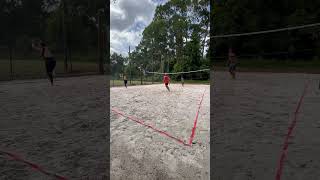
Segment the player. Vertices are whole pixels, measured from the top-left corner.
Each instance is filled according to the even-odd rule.
[[[236,56],[233,52],[232,48],[229,48],[228,59],[228,61],[229,71],[233,79],[237,78],[234,76],[236,76],[235,72],[236,70],[237,60]]]
[[[40,51],[41,55],[45,61],[46,69],[46,71],[52,86],[53,86],[53,73],[56,66],[56,61],[53,56],[53,55],[45,43],[43,42],[38,43],[37,46],[33,41],[32,44],[33,49]]]
[[[184,86],[184,79],[182,74],[181,76],[181,81],[183,88]]]
[[[167,73],[165,73],[163,78],[163,82],[168,90],[169,92],[170,90],[169,86],[168,86],[170,82],[170,78]]]
[[[125,74],[123,80],[124,78],[124,84],[127,89],[127,78]]]

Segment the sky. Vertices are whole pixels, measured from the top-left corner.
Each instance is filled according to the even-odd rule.
[[[128,56],[129,45],[131,48],[131,52],[139,43],[142,37],[142,33],[145,27],[149,25],[154,17],[156,6],[166,3],[169,0],[117,0],[115,3],[111,0],[110,9],[110,15],[111,13],[110,22],[110,39],[111,53],[115,52],[123,55],[124,56]]]

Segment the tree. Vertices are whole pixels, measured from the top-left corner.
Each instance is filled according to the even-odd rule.
[[[156,9],[153,21],[147,26],[143,32],[143,36],[141,41],[132,54],[132,61],[143,66],[143,68],[151,69],[154,71],[166,72],[164,71],[180,71],[200,68],[203,62],[202,60],[205,56],[204,48],[207,46],[207,39],[209,28],[209,0],[192,1],[190,0],[171,0],[165,4],[159,5]]]

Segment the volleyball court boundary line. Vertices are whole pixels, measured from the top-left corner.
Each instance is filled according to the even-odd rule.
[[[183,140],[172,135],[165,131],[159,129],[149,124],[146,124],[143,120],[132,116],[126,115],[122,112],[119,110],[115,108],[111,108],[111,112],[112,111],[115,113],[131,120],[148,128],[152,129],[157,132],[174,140],[180,144],[184,145],[185,146],[192,147],[192,142],[195,136],[195,133],[198,120],[199,114],[203,100],[206,90],[205,89],[198,104],[196,115],[194,121],[193,126],[190,137],[189,138],[189,143],[187,143]]]
[[[302,95],[301,95],[296,108],[295,109],[293,120],[291,122],[288,128],[288,131],[283,144],[282,147],[280,155],[281,153],[281,155],[279,159],[276,171],[275,180],[281,180],[283,167],[284,167],[284,162],[286,158],[288,153],[289,141],[289,140],[292,135],[294,129],[296,125],[299,112],[301,105],[305,96],[310,83],[310,78],[306,84],[305,84]]]
[[[0,153],[3,154],[4,154],[19,162],[21,162],[25,164],[35,170],[45,175],[53,177],[59,180],[68,180],[68,179],[55,173],[51,172],[50,172],[46,170],[42,167],[32,162],[26,160],[20,157],[19,155],[6,151],[0,149]]]

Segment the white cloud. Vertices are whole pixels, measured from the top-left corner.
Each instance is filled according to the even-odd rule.
[[[163,4],[166,0],[118,0],[114,4],[111,0],[110,11],[111,16],[110,19],[110,26],[111,52],[116,52],[121,54],[127,56],[129,44],[133,48],[138,45],[141,39],[142,35],[141,35],[144,29],[152,20],[154,15],[155,9],[158,4]]]
[[[113,52],[120,53],[123,55],[127,56],[128,50],[129,50],[129,46],[131,46],[131,50],[136,46],[138,45],[141,39],[141,35],[142,36],[140,32],[126,31],[124,31],[110,30],[110,37],[111,43],[110,41],[111,47],[111,53]]]

